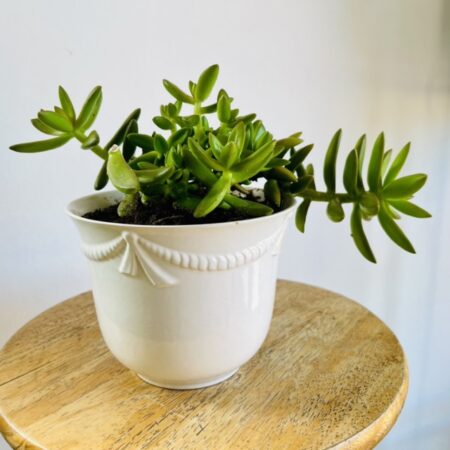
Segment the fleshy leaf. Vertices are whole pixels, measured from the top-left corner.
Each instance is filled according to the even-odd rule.
[[[403,167],[409,153],[410,147],[410,143],[407,143],[400,151],[392,163],[385,176],[384,182],[385,186],[395,180],[397,176],[400,172]]]
[[[387,210],[385,205],[381,203],[380,210],[378,216],[379,221],[382,227],[386,233],[391,239],[394,242],[399,246],[406,251],[411,253],[415,253],[415,250],[411,243],[401,229],[397,224],[391,217]]]
[[[346,160],[344,170],[343,178],[343,182],[344,186],[348,193],[352,194],[356,194],[357,190],[357,185],[359,170],[358,160],[358,156],[356,150],[352,150],[349,154]]]
[[[330,201],[327,206],[327,214],[331,221],[336,222],[340,222],[345,218],[345,214],[343,208],[341,204],[337,198],[331,200]]]
[[[280,207],[281,203],[281,192],[277,181],[272,179],[270,179],[265,183],[264,187],[264,191],[266,199],[267,200],[278,207]]]
[[[68,118],[62,116],[55,112],[51,111],[40,111],[38,114],[38,119],[42,122],[50,127],[60,131],[66,132],[70,132],[74,129]]]
[[[57,130],[51,127],[43,122],[39,119],[35,118],[31,120],[32,125],[38,130],[44,133],[49,135],[60,136],[64,134],[65,134],[65,132]]]
[[[60,147],[66,143],[71,139],[71,136],[59,136],[51,139],[18,144],[10,146],[9,148],[14,151],[24,153],[32,153],[45,151],[54,149]]]
[[[75,123],[76,128],[81,130],[85,130],[89,128],[93,123],[99,111],[102,101],[102,90],[101,86],[96,86],[91,92],[85,102],[77,119]]]
[[[201,102],[207,99],[211,93],[212,89],[213,89],[217,79],[219,72],[219,67],[217,64],[209,67],[203,71],[198,80],[195,92],[195,97],[197,101]]]
[[[427,179],[427,175],[423,174],[415,174],[399,178],[386,185],[383,190],[383,196],[390,199],[403,198],[409,198],[422,188],[425,183]]]
[[[131,194],[139,191],[140,186],[138,178],[134,171],[128,165],[118,147],[116,146],[110,150],[107,165],[107,173],[112,183],[116,189],[126,194]]]
[[[105,149],[108,150],[114,145],[119,145],[123,142],[125,135],[127,129],[129,124],[133,120],[137,121],[140,115],[141,110],[138,108],[133,111],[125,120],[113,136],[108,142],[105,146]]]
[[[216,181],[207,194],[201,201],[196,208],[194,212],[194,217],[198,218],[203,217],[207,215],[217,207],[222,201],[230,189],[232,177],[230,172],[224,172],[220,178]]]
[[[58,92],[61,105],[66,114],[70,120],[74,121],[75,119],[75,113],[74,108],[69,96],[62,86],[59,86]]]
[[[174,84],[171,82],[167,80],[163,80],[163,84],[165,88],[175,99],[180,101],[184,103],[193,104],[194,104],[194,99],[179,88]]]
[[[376,263],[376,260],[366,236],[363,227],[361,214],[358,203],[355,203],[352,212],[350,221],[351,227],[351,234],[356,246],[362,255],[371,262]]]
[[[305,229],[306,219],[310,204],[311,204],[311,200],[307,199],[305,199],[298,207],[296,211],[295,220],[296,226],[299,231],[303,233],[304,233]]]
[[[375,142],[371,155],[369,163],[368,172],[368,183],[369,187],[372,192],[377,192],[380,186],[381,182],[381,174],[383,158],[384,150],[384,134],[380,133]]]
[[[422,208],[411,202],[406,200],[389,200],[389,204],[402,213],[413,217],[420,218],[430,218],[432,215]]]
[[[335,192],[336,186],[336,163],[342,132],[340,128],[334,135],[330,143],[325,157],[323,174],[325,183],[327,187],[328,192]]]

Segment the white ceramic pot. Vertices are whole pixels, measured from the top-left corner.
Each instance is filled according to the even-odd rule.
[[[144,380],[157,386],[179,389],[190,389],[208,386],[227,379],[257,352],[267,335],[271,320],[275,294],[278,252],[288,219],[292,215],[294,205],[283,211],[270,216],[233,222],[201,225],[163,226],[146,226],[106,223],[83,218],[84,213],[116,203],[121,196],[116,191],[87,196],[70,203],[68,210],[81,235],[83,252],[90,261],[93,283],[93,292],[98,320],[105,342],[115,357]]]

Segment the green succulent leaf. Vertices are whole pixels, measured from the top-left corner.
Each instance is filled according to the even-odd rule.
[[[193,81],[189,81],[189,90],[193,98],[194,96],[195,98],[196,85]]]
[[[379,221],[382,227],[386,233],[391,239],[394,242],[399,246],[406,251],[411,253],[415,253],[415,250],[411,243],[398,225],[388,212],[386,205],[383,202],[380,206],[380,210],[378,216]]]
[[[407,143],[400,151],[392,163],[386,174],[384,181],[384,184],[387,185],[396,179],[398,175],[403,167],[406,161],[410,148],[410,143]]]
[[[219,155],[219,160],[226,168],[230,168],[234,163],[238,157],[239,152],[238,147],[235,142],[231,141],[226,144],[223,148]]]
[[[33,153],[45,151],[54,149],[62,146],[70,140],[72,136],[61,136],[46,140],[23,143],[10,146],[9,148],[14,151],[22,153]]]
[[[197,158],[196,153],[192,151],[190,147],[184,146],[182,150],[183,157],[187,167],[199,180],[207,186],[211,186],[215,183],[217,179],[215,175],[211,171],[201,160]]]
[[[172,123],[168,118],[161,116],[156,116],[152,119],[155,125],[164,130],[170,130],[172,127]]]
[[[240,155],[242,152],[244,148],[246,136],[246,131],[245,126],[243,122],[239,122],[232,130],[229,136],[228,141],[229,142],[233,142],[236,144],[237,148],[238,155]]]
[[[281,139],[277,141],[276,142],[274,150],[276,155],[279,155],[280,153],[296,146],[303,142],[303,141],[300,137],[302,133],[301,132],[297,132],[286,138]],[[258,147],[262,143],[257,141],[262,138],[258,137],[256,138],[257,144]]]
[[[189,148],[199,161],[200,160],[207,168],[218,171],[224,171],[225,167],[217,161],[208,155],[208,153],[204,150],[202,148],[197,141],[192,138],[188,138],[188,144]]]
[[[351,234],[356,246],[362,255],[368,260],[373,263],[376,263],[376,260],[369,243],[363,228],[360,208],[358,203],[354,203],[350,221],[351,229]]]
[[[86,100],[76,121],[75,126],[77,129],[84,130],[88,129],[93,123],[98,114],[102,101],[102,90],[101,86],[96,86],[91,92]]]
[[[190,104],[194,104],[194,99],[179,88],[174,84],[167,80],[163,80],[163,84],[166,90],[177,100],[181,102]]]
[[[32,125],[38,130],[44,133],[49,135],[60,136],[65,134],[65,132],[57,130],[49,126],[37,118],[35,118],[31,120]]]
[[[134,164],[130,164],[130,167],[135,168],[136,165],[138,169],[157,169],[158,167],[158,166],[148,161],[140,161],[136,163],[137,162],[133,161]]]
[[[107,184],[109,180],[109,178],[107,174],[107,161],[104,161],[98,174],[94,183],[94,189],[98,191],[98,190],[102,190]]]
[[[364,133],[358,140],[356,144],[355,145],[355,149],[357,154],[358,160],[358,178],[357,185],[358,183],[358,188],[362,190],[364,189],[364,183],[362,177],[364,161],[366,148],[366,136]]]
[[[38,114],[38,119],[49,127],[64,132],[69,132],[73,131],[73,126],[71,122],[70,122],[68,118],[64,117],[57,113],[52,111],[40,111]]]
[[[209,105],[205,106],[200,109],[201,114],[209,114],[213,113],[217,111],[217,103],[216,103]]]
[[[233,125],[238,123],[240,122],[244,122],[242,123],[247,124],[253,121],[257,116],[255,113],[251,113],[243,116],[239,116],[234,119],[234,121]]]
[[[235,210],[251,217],[258,217],[270,215],[273,213],[273,209],[267,205],[257,202],[237,197],[231,194],[226,194],[225,201],[235,209]]]
[[[310,175],[304,175],[300,177],[299,177],[297,182],[292,183],[290,187],[290,192],[293,194],[300,194],[311,185],[314,181],[314,177]]]
[[[392,155],[392,151],[390,148],[389,150],[385,152],[383,156],[382,167],[381,171],[382,177],[386,174],[389,164]]]
[[[131,133],[127,134],[127,141],[131,142],[132,143],[146,151],[153,150],[154,148],[154,141],[152,136],[144,134],[138,133]]]
[[[169,117],[173,118],[177,116],[178,114],[178,108],[176,104],[174,103],[169,103],[167,106],[167,113]]]
[[[216,159],[220,160],[220,155],[222,151],[223,147],[223,145],[220,141],[213,133],[209,133],[208,138],[210,148]]]
[[[330,143],[325,157],[323,173],[324,179],[328,192],[335,192],[336,186],[336,164],[339,147],[342,133],[342,129],[338,129],[334,135]]]
[[[60,102],[63,109],[67,116],[72,122],[75,121],[75,111],[71,100],[69,96],[62,86],[59,86],[58,91]]]
[[[340,202],[336,197],[328,202],[327,209],[327,214],[331,221],[336,222],[341,222],[345,217],[345,213],[342,206]]]
[[[349,194],[356,194],[358,190],[358,183],[357,185],[358,180],[359,170],[358,159],[358,155],[356,150],[352,150],[349,154],[346,160],[344,170],[343,179],[343,183],[346,190]]]
[[[169,149],[169,147],[167,142],[163,136],[159,134],[155,134],[153,137],[153,142],[154,148],[159,154],[163,155],[167,153]]]
[[[368,171],[368,183],[369,187],[372,192],[377,192],[381,184],[381,176],[382,166],[384,151],[384,134],[380,133],[375,142],[372,151],[369,164]]]
[[[189,136],[191,130],[188,128],[180,128],[180,129],[174,132],[169,138],[167,142],[169,147],[176,147],[180,144],[183,144]]]
[[[402,213],[413,217],[420,218],[430,218],[431,214],[422,208],[415,204],[409,201],[405,200],[389,200],[389,204],[396,209]]]
[[[251,178],[259,172],[265,165],[269,161],[273,154],[275,143],[274,141],[268,143],[261,147],[250,155],[236,164],[232,167],[233,177],[233,183],[239,183]]]
[[[423,174],[415,174],[399,178],[386,185],[383,189],[383,196],[388,199],[409,198],[422,188],[425,183],[427,179],[427,175]]]
[[[221,123],[227,123],[230,121],[231,115],[231,102],[228,96],[227,95],[223,95],[219,97],[217,104],[217,114],[218,118]]]
[[[293,153],[290,159],[289,163],[286,167],[290,170],[292,171],[297,169],[303,162],[312,150],[314,146],[314,144],[310,144],[301,148]]]
[[[396,220],[400,220],[401,218],[401,217],[396,211],[394,208],[392,208],[389,202],[391,200],[385,200],[384,203],[385,209],[386,211],[392,219]]]
[[[203,217],[207,215],[217,207],[222,202],[226,195],[229,191],[231,186],[232,177],[230,172],[224,172],[221,176],[213,185],[205,197],[201,201],[196,208],[194,212],[194,217],[198,218]]]
[[[133,119],[129,123],[125,133],[122,150],[123,158],[124,156],[125,161],[129,161],[135,153],[137,145],[133,142],[128,139],[129,134],[134,134],[138,132],[138,122]]]
[[[125,137],[126,131],[129,125],[132,120],[138,120],[140,115],[141,111],[139,108],[131,112],[113,136],[104,147],[107,151],[114,145],[121,145]]]
[[[203,71],[198,80],[197,85],[195,91],[195,98],[198,102],[202,102],[208,98],[212,91],[216,82],[219,72],[219,66],[216,64],[209,67]]]
[[[305,229],[306,219],[310,204],[311,204],[311,200],[307,199],[304,199],[300,205],[298,207],[296,211],[295,220],[296,225],[297,229],[301,232],[304,233]]]
[[[163,182],[170,178],[175,171],[175,167],[159,167],[159,168],[139,170],[135,171],[136,174],[140,183],[144,184],[158,184]]]
[[[265,168],[270,169],[277,167],[284,166],[288,166],[290,161],[286,159],[280,158],[274,157],[276,158],[272,158],[266,165]]]
[[[93,147],[99,143],[100,139],[98,133],[94,130],[90,132],[91,133],[87,136],[86,140],[83,141],[82,146],[81,144],[82,149],[89,149]]]
[[[296,174],[291,171],[285,167],[281,166],[276,166],[268,172],[268,177],[276,179],[280,181],[289,182],[297,182],[298,180]]]
[[[134,171],[130,167],[125,160],[117,145],[111,149],[107,163],[107,173],[112,183],[117,190],[126,194],[132,194],[139,191],[140,185],[138,178]]]
[[[281,206],[281,198],[282,198],[280,189],[279,185],[277,181],[273,179],[269,179],[265,184],[264,187],[264,191],[266,199],[276,206],[279,207]]]

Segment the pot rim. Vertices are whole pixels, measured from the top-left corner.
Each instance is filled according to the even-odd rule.
[[[90,219],[85,218],[75,211],[76,204],[83,201],[93,200],[96,198],[114,198],[119,199],[120,193],[113,190],[99,192],[74,199],[66,206],[65,211],[67,215],[76,221],[100,225],[115,228],[139,228],[165,230],[190,229],[216,228],[223,227],[232,227],[241,224],[252,224],[271,220],[271,219],[280,215],[290,213],[297,204],[297,200],[294,198],[291,205],[282,210],[270,215],[233,221],[202,224],[165,225],[148,225],[136,224],[116,223]]]

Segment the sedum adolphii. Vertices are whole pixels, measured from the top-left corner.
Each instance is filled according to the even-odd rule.
[[[332,138],[324,158],[323,174],[326,190],[317,190],[313,165],[304,163],[313,148],[313,144],[303,145],[302,133],[298,132],[281,139],[275,139],[255,114],[241,115],[226,90],[219,90],[215,99],[208,102],[218,77],[219,67],[215,64],[202,72],[196,82],[189,81],[188,90],[183,90],[167,80],[163,80],[164,87],[173,98],[171,102],[160,107],[160,115],[154,117],[153,122],[159,130],[149,134],[141,131],[138,125],[140,109],[133,110],[109,141],[101,146],[98,131],[91,129],[102,104],[102,90],[100,86],[94,88],[77,115],[67,91],[59,87],[60,106],[55,106],[53,110],[41,110],[31,122],[36,129],[52,137],[44,140],[14,145],[9,148],[17,152],[32,153],[55,149],[74,139],[79,141],[82,149],[90,150],[103,161],[94,185],[96,190],[104,189],[108,181],[125,196],[117,208],[120,216],[131,214],[139,202],[150,205],[164,198],[173,202],[174,207],[187,211],[197,218],[204,217],[217,208],[232,209],[253,217],[269,215],[291,203],[294,196],[301,198],[295,217],[297,228],[304,233],[307,215],[311,202],[325,202],[328,217],[335,223],[345,219],[344,204],[350,204],[350,230],[356,246],[363,256],[372,262],[376,261],[363,228],[363,222],[376,217],[387,235],[404,250],[414,253],[414,248],[397,223],[400,213],[419,218],[430,217],[429,213],[409,200],[425,184],[426,174],[399,176],[409,152],[410,144],[406,144],[394,157],[392,150],[386,150],[384,133],[379,134],[372,146],[368,146],[365,135],[361,136],[347,155],[342,176],[344,192],[336,192],[336,165],[342,132],[338,130]],[[265,203],[246,199],[253,182],[260,179],[264,181]],[[216,127],[209,122],[212,115],[216,118]]]

